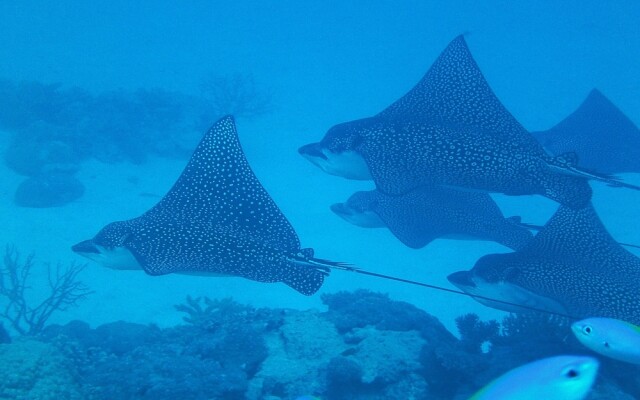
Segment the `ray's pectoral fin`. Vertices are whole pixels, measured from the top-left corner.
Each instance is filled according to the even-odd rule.
[[[395,156],[392,151],[387,151],[378,143],[367,143],[361,147],[361,151],[369,166],[369,170],[378,190],[383,193],[392,196],[399,196],[407,193],[421,185],[414,173],[409,173],[409,168],[404,166],[392,158]]]
[[[314,250],[311,248],[305,248],[289,258],[289,267],[285,272],[282,282],[304,295],[313,295],[321,286],[325,277],[329,275],[332,269],[337,269],[347,271],[355,271],[360,269],[355,266],[348,263],[332,261],[314,257]]]
[[[564,174],[556,174],[548,170],[546,171],[540,171],[540,183],[544,191],[542,194],[549,198],[573,209],[580,209],[588,205],[591,199],[592,194],[592,190],[587,180],[574,175]]]
[[[323,284],[326,274],[314,269],[301,267],[298,265],[292,265],[288,272],[286,270],[282,282],[302,294],[308,296],[315,294]]]
[[[389,219],[387,225],[392,234],[405,245],[413,249],[419,249],[424,247],[436,239],[441,235],[441,232],[434,231],[427,226],[419,225],[417,220],[415,224],[407,224],[397,220]]]
[[[299,253],[289,258],[288,268],[284,272],[282,282],[304,295],[310,296],[317,292],[323,284],[325,276],[329,275],[332,264],[340,264],[325,260],[313,258],[314,250],[310,248],[301,249]]]

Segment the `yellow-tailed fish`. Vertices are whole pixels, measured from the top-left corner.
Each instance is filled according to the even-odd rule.
[[[640,364],[640,327],[622,320],[610,318],[595,317],[585,319],[572,324],[572,330],[577,339],[585,346],[594,351],[605,356],[622,361],[636,364]]]
[[[493,381],[470,398],[472,400],[580,400],[585,398],[591,389],[596,377],[599,364],[594,357],[563,355],[538,360],[513,369]]]

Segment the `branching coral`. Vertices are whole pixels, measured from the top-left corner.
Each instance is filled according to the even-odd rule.
[[[498,335],[500,326],[498,322],[494,320],[488,321],[481,321],[477,314],[466,314],[456,318],[455,322],[461,337],[460,344],[468,352],[477,354],[482,352],[482,345],[488,342],[492,342]]]
[[[185,304],[175,305],[175,309],[186,314],[183,318],[184,321],[197,327],[207,330],[215,330],[217,326],[238,318],[244,319],[252,309],[235,302],[231,298],[217,299],[213,300],[205,296],[204,298],[200,297],[195,298],[187,296]]]
[[[85,268],[86,264],[71,264],[65,268],[59,263],[55,267],[47,263],[46,267],[49,290],[49,295],[36,306],[31,306],[27,300],[26,293],[29,288],[28,282],[34,263],[34,254],[29,254],[23,262],[15,247],[7,246],[5,252],[3,263],[0,267],[0,296],[6,298],[6,304],[0,311],[0,316],[9,322],[12,328],[22,335],[34,335],[41,332],[50,316],[56,311],[64,311],[73,306],[88,296],[91,292],[87,286],[78,280],[79,273]]]

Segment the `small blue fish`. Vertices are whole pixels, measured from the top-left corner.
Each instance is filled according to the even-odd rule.
[[[583,345],[600,354],[618,360],[640,365],[640,327],[636,325],[618,319],[598,317],[600,318],[588,318],[574,323],[571,328],[575,336]]]
[[[585,398],[589,392],[595,380],[600,362],[591,357],[562,355],[543,359],[529,363],[511,370],[493,381],[472,396],[469,400],[580,400]]]

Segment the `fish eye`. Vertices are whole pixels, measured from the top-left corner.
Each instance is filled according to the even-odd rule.
[[[566,368],[563,372],[563,376],[573,379],[571,378],[575,378],[579,376],[579,372],[574,368],[573,368],[569,367],[571,368]]]
[[[590,335],[592,332],[592,327],[588,325],[587,325],[582,328],[582,332],[587,335]]]
[[[608,342],[604,342],[604,346],[607,348],[610,348],[610,346]]]

